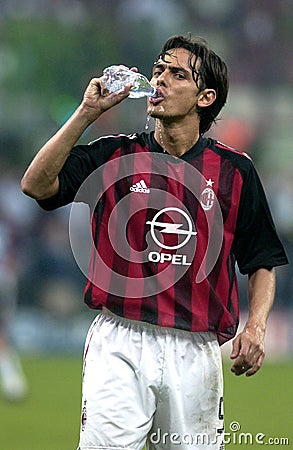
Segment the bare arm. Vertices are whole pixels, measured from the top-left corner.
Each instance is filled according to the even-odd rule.
[[[263,362],[265,356],[264,347],[264,342],[267,320],[274,301],[275,289],[275,271],[262,268],[258,270],[249,277],[248,282],[249,313],[247,322],[243,330],[233,341],[233,349],[230,357],[235,360],[231,368],[235,375],[240,375],[246,372],[247,377],[255,374],[260,368]]]
[[[39,200],[51,197],[57,193],[59,188],[59,183],[58,176],[71,150],[88,126],[100,117],[103,112],[119,103],[128,96],[132,85],[128,85],[121,94],[111,94],[104,96],[99,78],[93,78],[89,84],[85,92],[82,103],[59,131],[42,147],[33,160],[24,175],[21,182],[21,186],[24,193],[34,198]],[[137,71],[134,67],[132,70]]]

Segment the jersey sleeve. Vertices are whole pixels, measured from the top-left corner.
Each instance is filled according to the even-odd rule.
[[[258,175],[251,161],[248,162],[249,170],[244,174],[243,186],[237,221],[237,225],[233,247],[239,269],[242,274],[247,274],[252,273],[261,268],[270,268],[288,263],[286,255],[277,233],[275,227],[262,184]]]
[[[78,145],[73,147],[63,167],[58,176],[59,180],[59,190],[57,194],[47,199],[37,201],[42,208],[49,211],[66,205],[74,201],[76,195],[81,185],[93,171],[104,164],[119,145],[119,139],[105,139],[101,138],[86,145]]]

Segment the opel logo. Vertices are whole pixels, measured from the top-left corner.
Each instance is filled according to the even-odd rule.
[[[188,214],[184,211],[178,208],[174,207],[167,207],[157,212],[152,220],[146,222],[150,227],[151,235],[154,241],[161,247],[165,249],[178,249],[186,245],[192,236],[197,234],[197,232],[193,230],[192,222]],[[164,244],[158,240],[155,232],[155,228],[159,228],[161,233],[169,234],[186,235],[186,238],[182,242],[178,244],[173,246],[169,246]],[[179,213],[184,217],[187,224],[187,229],[182,229],[184,223],[174,223],[162,222],[157,219],[162,215],[171,211]]]

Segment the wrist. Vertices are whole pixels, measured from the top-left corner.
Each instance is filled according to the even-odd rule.
[[[91,107],[86,104],[87,103],[82,102],[79,106],[76,111],[76,115],[85,122],[88,127],[92,123],[99,118],[103,111],[96,108]]]
[[[253,321],[248,320],[244,327],[243,331],[248,333],[251,332],[256,333],[256,332],[265,334],[266,328],[266,323],[258,321]]]

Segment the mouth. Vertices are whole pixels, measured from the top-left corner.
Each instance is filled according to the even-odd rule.
[[[157,89],[156,92],[155,96],[149,98],[150,103],[154,104],[152,105],[156,105],[159,104],[163,99],[164,101],[164,96],[160,89]]]

